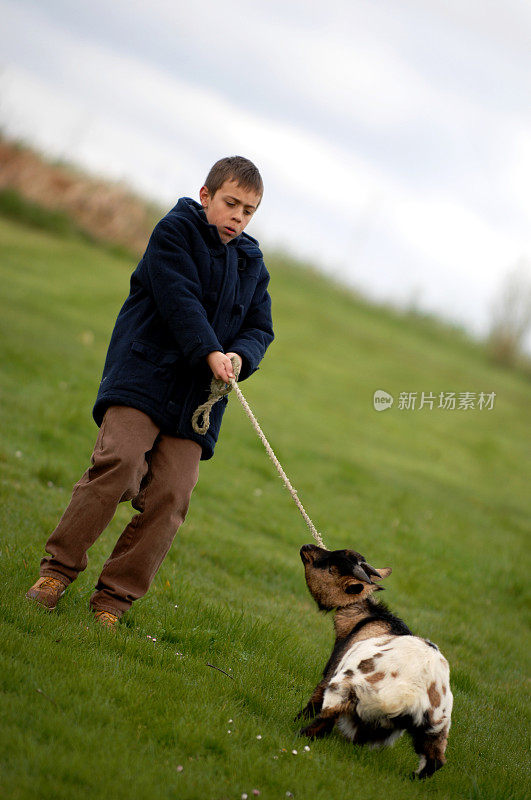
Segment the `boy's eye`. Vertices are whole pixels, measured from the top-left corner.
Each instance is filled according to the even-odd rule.
[[[226,201],[226,204],[231,207],[232,207],[236,204],[233,202]]]

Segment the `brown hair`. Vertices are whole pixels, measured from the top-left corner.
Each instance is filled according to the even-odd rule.
[[[210,170],[205,181],[205,185],[212,197],[226,180],[235,180],[242,188],[254,191],[262,197],[263,191],[263,182],[258,169],[250,160],[240,156],[224,157],[217,161]]]

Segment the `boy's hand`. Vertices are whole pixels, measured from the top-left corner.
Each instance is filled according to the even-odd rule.
[[[241,370],[242,366],[242,357],[238,354],[234,352],[229,352],[225,354],[231,359],[235,356],[239,364],[238,375]]]
[[[220,351],[213,351],[207,355],[207,362],[215,378],[221,380],[226,383],[230,383],[230,379],[235,377],[231,361],[231,356],[236,355],[240,362],[241,367],[241,357],[234,353],[225,354]]]

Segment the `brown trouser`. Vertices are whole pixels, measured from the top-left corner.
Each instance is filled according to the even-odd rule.
[[[93,609],[109,611],[120,616],[131,606],[132,602],[145,594],[170,547],[176,533],[186,516],[191,494],[198,478],[201,446],[193,441],[163,434],[149,416],[138,410],[124,406],[111,406],[104,416],[91,459],[91,466],[74,487],[71,501],[45,547],[50,556],[42,559],[40,575],[57,577],[68,586],[87,565],[87,552],[111,520],[119,502],[129,500],[140,513],[134,516],[121,535],[110,557],[105,563],[90,602]]]

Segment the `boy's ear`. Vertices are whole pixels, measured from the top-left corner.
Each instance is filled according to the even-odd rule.
[[[202,186],[199,193],[200,200],[203,207],[205,207],[210,199],[210,193],[207,187],[206,186]]]

